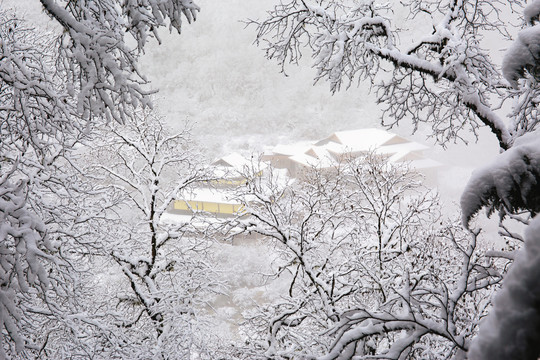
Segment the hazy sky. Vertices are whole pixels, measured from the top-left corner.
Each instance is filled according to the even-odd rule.
[[[237,0],[224,0],[216,3],[205,0],[198,0],[202,10],[196,23],[186,26],[181,37],[164,33],[162,46],[153,45],[149,47],[142,66],[155,86],[159,88],[160,108],[172,124],[180,123],[186,119],[195,122],[195,133],[204,135],[203,142],[209,147],[211,155],[239,149],[259,151],[262,145],[273,145],[279,142],[292,142],[298,139],[317,139],[338,130],[379,126],[381,113],[373,95],[369,93],[367,84],[331,95],[328,84],[322,81],[313,87],[314,70],[310,68],[311,61],[308,54],[302,67],[288,66],[288,77],[284,76],[276,62],[264,59],[264,50],[253,45],[255,37],[255,27],[246,28],[240,20],[250,18],[259,18],[273,5],[274,0],[243,1]],[[437,156],[460,163],[476,164],[477,160],[470,152],[496,154],[498,145],[486,131],[486,136],[479,146],[473,146],[466,149],[463,145],[453,146],[443,153],[436,149]],[[429,128],[421,129],[414,139],[432,145],[426,138]],[[411,124],[403,123],[401,127],[393,131],[410,137]]]

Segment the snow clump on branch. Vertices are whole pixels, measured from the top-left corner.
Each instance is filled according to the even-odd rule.
[[[523,136],[517,140],[512,148],[499,156],[495,162],[474,172],[465,189],[461,199],[463,225],[467,227],[473,216],[483,207],[487,207],[489,215],[496,210],[502,211],[502,214],[519,210],[526,210],[536,213],[540,211],[540,149],[539,130]]]
[[[537,0],[532,2],[526,6],[523,12],[524,18],[527,24],[534,25],[534,22],[539,20],[540,12],[540,0]]]
[[[540,309],[538,305],[540,301],[540,289],[537,284],[540,276],[540,217],[536,216],[530,224],[526,233],[525,247],[518,255],[514,264],[505,278],[501,291],[495,296],[493,309],[487,319],[481,324],[479,336],[473,341],[469,354],[469,360],[510,360],[514,359],[527,360],[536,360],[540,355]]]
[[[537,64],[540,59],[540,25],[536,25],[525,29],[519,32],[516,40],[507,51],[503,59],[502,70],[504,78],[515,88],[519,87],[517,81],[525,76],[525,70],[537,78],[540,72],[537,68]],[[536,0],[529,4],[524,10],[524,18],[527,24],[533,25],[535,20],[538,20],[540,13],[540,0]]]

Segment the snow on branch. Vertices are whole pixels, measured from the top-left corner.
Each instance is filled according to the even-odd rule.
[[[534,214],[540,211],[540,142],[537,131],[521,137],[511,149],[499,155],[495,162],[474,172],[461,197],[462,217],[463,225],[467,227],[473,216],[485,206],[489,214],[496,210],[502,211],[502,215],[520,210],[527,210]]]
[[[504,122],[497,113],[491,110],[490,99],[499,85],[503,87],[499,71],[480,44],[481,30],[496,29],[502,24],[500,17],[501,11],[487,1],[474,2],[464,1],[423,2],[411,1],[403,3],[414,16],[420,17],[420,7],[426,21],[434,22],[433,32],[409,44],[400,44],[400,25],[393,22],[393,9],[386,3],[371,1],[358,4],[352,1],[323,1],[317,2],[293,0],[275,7],[264,21],[252,21],[258,28],[257,43],[264,42],[267,58],[276,58],[283,68],[287,62],[297,63],[305,48],[310,48],[314,66],[317,70],[316,81],[323,79],[328,80],[332,92],[339,91],[344,84],[347,88],[355,82],[365,81],[378,89],[378,101],[387,105],[382,123],[391,127],[403,119],[412,120],[416,126],[421,122],[433,124],[434,136],[441,144],[459,139],[461,131],[468,129],[475,133],[480,126],[487,126],[497,138],[502,149],[510,148],[512,140]],[[380,75],[388,70],[388,62],[395,68],[392,79]],[[411,77],[402,83],[402,75]]]
[[[534,25],[534,22],[539,20],[540,12],[540,1],[538,0],[534,0],[530,2],[529,2],[523,11],[524,19],[525,20],[527,24]]]
[[[535,25],[537,26],[529,27],[519,32],[517,38],[505,54],[503,61],[502,68],[503,74],[505,78],[514,88],[518,88],[518,80],[525,77],[526,71],[535,77],[538,77],[539,73],[537,69],[537,64],[540,57],[540,25]]]
[[[94,146],[88,157],[85,172],[91,174],[108,190],[115,189],[120,193],[120,203],[106,212],[110,219],[119,218],[113,232],[101,231],[107,251],[106,257],[124,277],[107,280],[118,282],[118,287],[101,305],[106,308],[118,301],[120,305],[114,310],[123,325],[117,332],[130,340],[130,350],[138,354],[128,358],[192,358],[191,353],[198,353],[210,347],[210,343],[202,345],[204,339],[211,337],[211,331],[201,319],[207,316],[202,310],[211,297],[223,290],[223,284],[216,276],[211,259],[211,240],[206,237],[205,230],[192,225],[193,219],[187,216],[178,222],[168,223],[162,221],[162,216],[181,191],[187,191],[194,183],[206,180],[208,171],[200,164],[199,155],[190,146],[189,126],[179,133],[171,133],[160,117],[144,108],[133,113],[129,121],[124,125],[113,122],[104,125],[95,132]],[[103,222],[104,227],[110,226],[110,220]]]
[[[22,299],[35,291],[44,297],[49,288],[49,280],[44,263],[52,260],[52,257],[45,253],[48,245],[52,250],[51,244],[45,236],[45,226],[29,208],[27,202],[26,184],[23,180],[16,183],[11,182],[9,177],[14,171],[7,171],[0,179],[0,280],[2,284],[0,291],[0,328],[2,336],[0,338],[0,356],[5,358],[6,354],[25,354],[25,348],[34,346],[23,323],[28,320],[24,315],[26,302]]]
[[[190,0],[173,1],[152,0],[143,2],[130,0],[124,1],[120,7],[116,1],[109,0],[91,1],[80,0],[76,1],[67,1],[41,0],[44,10],[65,29],[60,39],[58,46],[60,57],[57,65],[72,85],[70,94],[77,99],[77,111],[87,119],[96,116],[103,116],[123,123],[132,109],[140,105],[150,106],[149,95],[155,92],[142,88],[148,81],[138,68],[138,58],[146,45],[149,37],[154,37],[159,41],[158,29],[167,25],[168,19],[170,29],[175,29],[180,33],[183,17],[189,22],[195,21],[199,7]],[[134,50],[129,44],[130,38],[134,39],[137,45]]]
[[[347,159],[334,169],[306,169],[295,183],[285,184],[269,173],[249,178],[246,184],[249,217],[241,221],[247,231],[258,233],[277,250],[276,271],[272,276],[286,282],[287,288],[276,301],[247,314],[243,332],[250,338],[248,357],[284,359],[294,358],[319,359],[403,359],[407,358],[447,359],[449,355],[463,355],[467,350],[478,320],[484,313],[482,306],[488,304],[492,286],[501,281],[501,273],[491,260],[482,256],[476,233],[468,234],[458,225],[442,218],[436,196],[422,188],[420,176],[403,166],[392,165],[372,154],[360,159]]]
[[[488,316],[481,324],[478,336],[474,339],[468,354],[468,360],[536,360],[540,355],[540,310],[538,306],[540,302],[540,288],[537,283],[540,276],[540,217],[536,216],[531,222],[526,232],[525,246],[518,254],[513,265],[504,279],[502,288],[496,295],[493,302],[493,308]]]
[[[81,308],[71,300],[86,286],[71,287],[73,279],[80,279],[71,260],[83,253],[87,254],[88,215],[74,199],[89,189],[79,182],[66,158],[81,139],[84,126],[77,114],[61,76],[54,67],[56,57],[52,47],[53,42],[50,35],[38,32],[27,25],[24,20],[0,11],[0,134],[0,274],[2,298],[0,316],[3,358],[39,358],[39,349],[52,352],[73,350],[80,345],[79,340],[69,340],[72,345],[66,346],[58,334],[51,335],[53,328],[86,332],[68,319]],[[83,318],[89,321],[90,315]]]
[[[517,38],[505,54],[502,66],[502,71],[505,78],[514,88],[518,89],[518,80],[525,77],[527,73],[538,79],[540,72],[537,65],[540,58],[540,25],[534,25],[540,14],[540,1],[534,0],[527,5],[523,12],[525,22],[529,26],[519,32]]]

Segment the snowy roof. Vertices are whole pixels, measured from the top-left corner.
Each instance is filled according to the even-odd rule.
[[[324,154],[319,154],[319,156],[313,156],[309,154],[305,153],[297,154],[290,157],[290,160],[294,161],[308,167],[312,167],[313,166],[318,167],[322,167],[322,168],[330,166],[335,165],[335,159],[327,152]]]
[[[403,151],[415,151],[427,149],[426,146],[410,141],[395,134],[390,133],[380,129],[370,128],[336,132],[324,139],[316,142],[307,142],[305,141],[286,145],[280,144],[276,146],[271,150],[274,155],[295,156],[302,153],[308,154],[316,158],[322,158],[331,155],[342,155],[346,154],[373,151],[383,147],[389,149],[381,152],[384,153],[395,153]]]
[[[415,160],[410,162],[411,167],[417,169],[430,169],[439,167],[443,166],[443,164],[437,161],[432,159],[424,158],[425,159],[421,159]]]
[[[404,143],[378,147],[375,151],[380,154],[385,154],[390,156],[388,160],[392,162],[399,162],[412,153],[417,154],[416,158],[423,157],[421,154],[424,150],[428,149],[428,147],[422,144],[415,142],[408,142]]]
[[[273,154],[290,156],[307,151],[311,147],[313,146],[313,142],[303,141],[304,142],[299,142],[292,144],[279,144],[270,150]]]
[[[409,141],[395,134],[382,130],[374,128],[370,128],[366,129],[360,129],[335,132],[328,137],[316,143],[316,145],[325,145],[332,142],[342,145],[345,147],[349,148],[349,152],[364,151],[371,150],[381,146],[408,142]]]
[[[246,171],[249,171],[255,168],[258,169],[255,171],[264,170],[267,166],[267,164],[263,162],[256,164],[253,159],[249,159],[245,157],[238,153],[235,152],[217,159],[212,163],[213,167],[213,172],[216,177],[227,178],[241,178],[245,175]]]
[[[390,162],[416,161],[425,160],[422,152],[429,148],[422,144],[408,140],[395,134],[382,130],[374,128],[335,132],[326,138],[316,142],[308,142],[304,141],[288,145],[278,145],[272,149],[272,155],[265,155],[267,160],[273,156],[286,156],[292,161],[307,166],[328,167],[334,165],[342,156],[350,154],[355,156],[372,151],[382,155],[387,155]],[[425,161],[420,165],[414,167],[425,168],[430,164],[436,167],[440,166],[440,163],[433,161]]]
[[[230,154],[215,160],[211,165],[229,167],[233,168],[237,170],[242,170],[246,166],[251,166],[251,161],[240,154],[236,152]]]

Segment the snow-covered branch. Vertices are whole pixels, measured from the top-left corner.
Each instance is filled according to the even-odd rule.
[[[516,257],[514,264],[504,279],[503,288],[495,295],[493,309],[481,325],[479,335],[473,342],[468,358],[472,360],[488,359],[492,360],[505,359],[537,359],[540,355],[540,347],[538,342],[540,325],[540,313],[537,306],[540,296],[536,283],[538,278],[539,264],[538,258],[540,253],[540,223],[539,218],[534,218],[527,230],[525,245]]]
[[[343,83],[348,87],[355,81],[376,87],[378,100],[384,107],[382,124],[391,127],[403,120],[412,120],[415,131],[423,122],[431,127],[431,136],[442,144],[459,139],[467,141],[462,134],[470,131],[477,137],[480,126],[487,126],[498,142],[502,153],[494,163],[475,171],[461,199],[463,210],[462,223],[466,228],[480,209],[487,208],[488,214],[498,211],[501,219],[501,235],[513,243],[507,246],[511,252],[524,238],[518,231],[504,225],[503,220],[525,211],[531,219],[540,209],[540,166],[538,132],[538,65],[540,38],[540,1],[487,1],[451,0],[439,1],[409,0],[391,3],[380,1],[323,1],[291,0],[275,7],[263,21],[254,22],[258,29],[257,43],[265,45],[267,57],[277,58],[282,66],[290,62],[297,63],[303,51],[309,51],[317,71],[316,80],[328,80],[332,91],[339,91]],[[465,256],[456,283],[444,285],[449,296],[454,288],[453,302],[464,294],[481,293],[499,282],[504,273],[492,267],[501,262],[507,263],[514,255],[492,251],[480,264],[474,254],[475,245],[463,248],[454,241],[455,251]],[[501,39],[514,41],[505,54],[501,70],[491,59],[487,50],[482,47],[483,35],[497,31]],[[512,40],[512,22],[508,15],[522,11],[523,21],[516,38]],[[509,122],[501,114],[510,102]],[[406,353],[398,346],[399,357],[404,358],[414,355]],[[446,303],[439,295],[434,295],[426,304],[437,298],[439,302]],[[408,13],[404,25],[397,14]],[[345,342],[340,351],[353,351]],[[533,345],[530,359],[538,357]],[[424,24],[422,35],[413,33]],[[388,297],[390,292],[380,290],[381,296]],[[463,352],[468,346],[455,343]],[[380,288],[380,281],[373,281]],[[484,311],[487,307],[478,305]]]
[[[540,211],[540,145],[537,132],[533,132],[520,138],[512,148],[504,153],[499,155],[496,161],[474,172],[461,198],[461,203],[463,214],[463,223],[466,227],[474,215],[485,206],[490,214],[497,210],[504,216],[505,213],[513,213],[519,210],[525,210],[535,214]]]
[[[149,95],[154,92],[143,87],[148,81],[138,68],[138,57],[145,47],[149,37],[154,37],[159,40],[158,29],[167,26],[180,32],[183,18],[190,22],[195,20],[199,7],[190,0],[172,1],[151,0],[143,3],[131,0],[123,2],[120,7],[116,1],[108,0],[90,1],[84,0],[68,1],[40,0],[45,12],[63,27],[64,32],[58,42],[59,58],[56,65],[60,71],[64,72],[70,83],[70,96],[76,98],[78,113],[88,119],[98,116],[113,118],[120,122],[126,121],[126,115],[141,105],[145,106],[150,104]],[[134,50],[128,44],[133,38],[137,45]]]
[[[500,89],[507,89],[499,71],[485,50],[479,45],[484,32],[499,29],[501,36],[507,37],[501,18],[505,4],[499,1],[403,1],[404,11],[409,10],[411,18],[433,25],[429,35],[411,39],[412,44],[400,44],[397,40],[408,38],[401,24],[393,22],[394,10],[389,4],[376,1],[362,3],[326,1],[317,2],[293,0],[275,7],[264,21],[252,21],[258,28],[257,43],[264,43],[267,57],[277,59],[283,67],[289,62],[297,63],[305,44],[310,48],[317,74],[316,80],[328,79],[332,91],[338,91],[344,82],[348,88],[353,82],[366,81],[377,88],[378,100],[386,106],[382,122],[391,127],[402,120],[413,121],[415,128],[423,122],[431,125],[435,139],[442,144],[460,139],[465,129],[477,133],[479,126],[487,126],[497,139],[502,149],[508,149],[517,135],[514,128],[508,128],[498,112],[494,111],[491,101],[501,95]],[[392,77],[379,76],[388,69],[389,62],[394,69]],[[537,121],[532,117],[527,117],[528,128]]]

